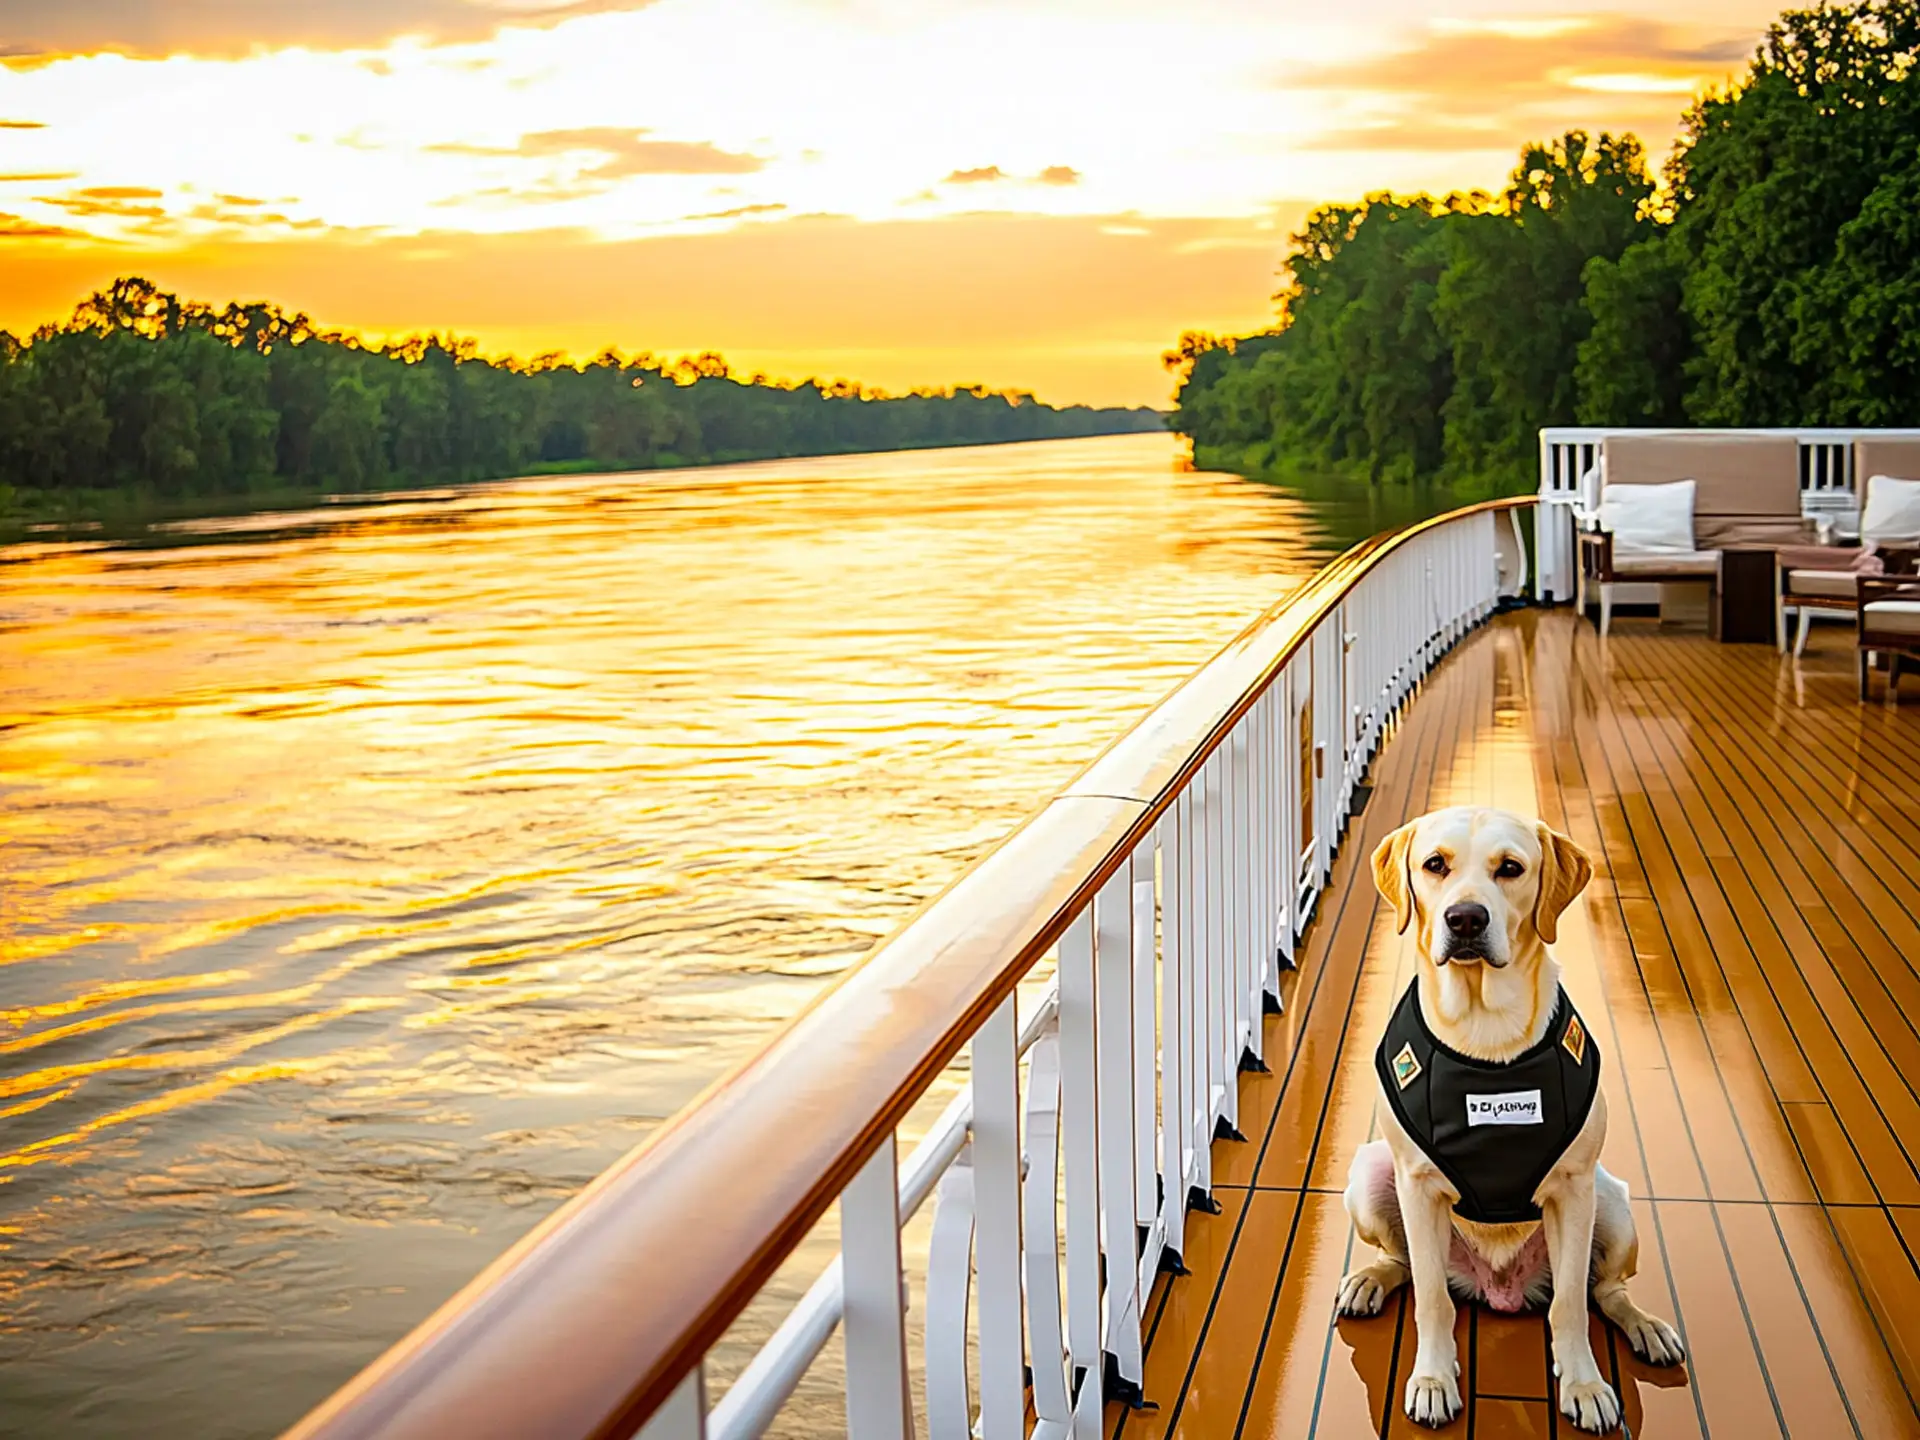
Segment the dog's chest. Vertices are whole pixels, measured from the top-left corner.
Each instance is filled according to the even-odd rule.
[[[1532,1196],[1586,1121],[1597,1088],[1599,1057],[1581,1020],[1563,993],[1559,998],[1554,1019],[1541,1041],[1508,1064],[1490,1064],[1453,1052],[1435,1039],[1420,1013],[1416,988],[1410,988],[1395,1012],[1375,1057],[1380,1079],[1396,1120],[1462,1196],[1455,1209],[1462,1218],[1488,1225],[1516,1224],[1540,1218]]]

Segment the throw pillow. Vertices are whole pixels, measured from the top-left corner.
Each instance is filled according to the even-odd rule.
[[[1604,488],[1600,508],[1601,528],[1612,534],[1615,555],[1689,554],[1694,551],[1694,521],[1695,481],[1691,479],[1659,484],[1613,484]]]
[[[1868,479],[1865,503],[1861,519],[1862,541],[1873,544],[1908,543],[1920,540],[1920,481],[1876,475]]]

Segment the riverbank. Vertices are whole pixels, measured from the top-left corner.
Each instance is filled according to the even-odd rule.
[[[1232,473],[1276,487],[1307,504],[1333,540],[1344,546],[1383,531],[1484,500],[1533,492],[1536,480],[1500,474],[1488,476],[1445,476],[1395,481],[1373,481],[1360,466],[1343,467],[1298,459],[1270,441],[1243,445],[1194,445],[1192,462],[1196,470]]]

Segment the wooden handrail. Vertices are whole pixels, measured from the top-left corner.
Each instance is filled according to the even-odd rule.
[[[1318,626],[1378,562],[1417,536],[1468,515],[1535,505],[1532,495],[1474,505],[1362,542],[1322,569],[1296,594],[1262,615],[1058,794],[807,1007],[770,1041],[529,1233],[411,1333],[289,1432],[290,1440],[594,1439],[630,1436],[702,1358],[941,1071],[1151,830],[1191,777]]]

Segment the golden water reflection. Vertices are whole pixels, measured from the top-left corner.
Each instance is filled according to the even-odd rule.
[[[437,498],[198,525],[176,549],[19,548],[0,574],[0,1433],[77,1436],[272,1434],[400,1334],[536,1220],[739,1057],[1327,553],[1302,502],[1229,476],[1179,472],[1166,437],[1162,436],[496,484]]]

